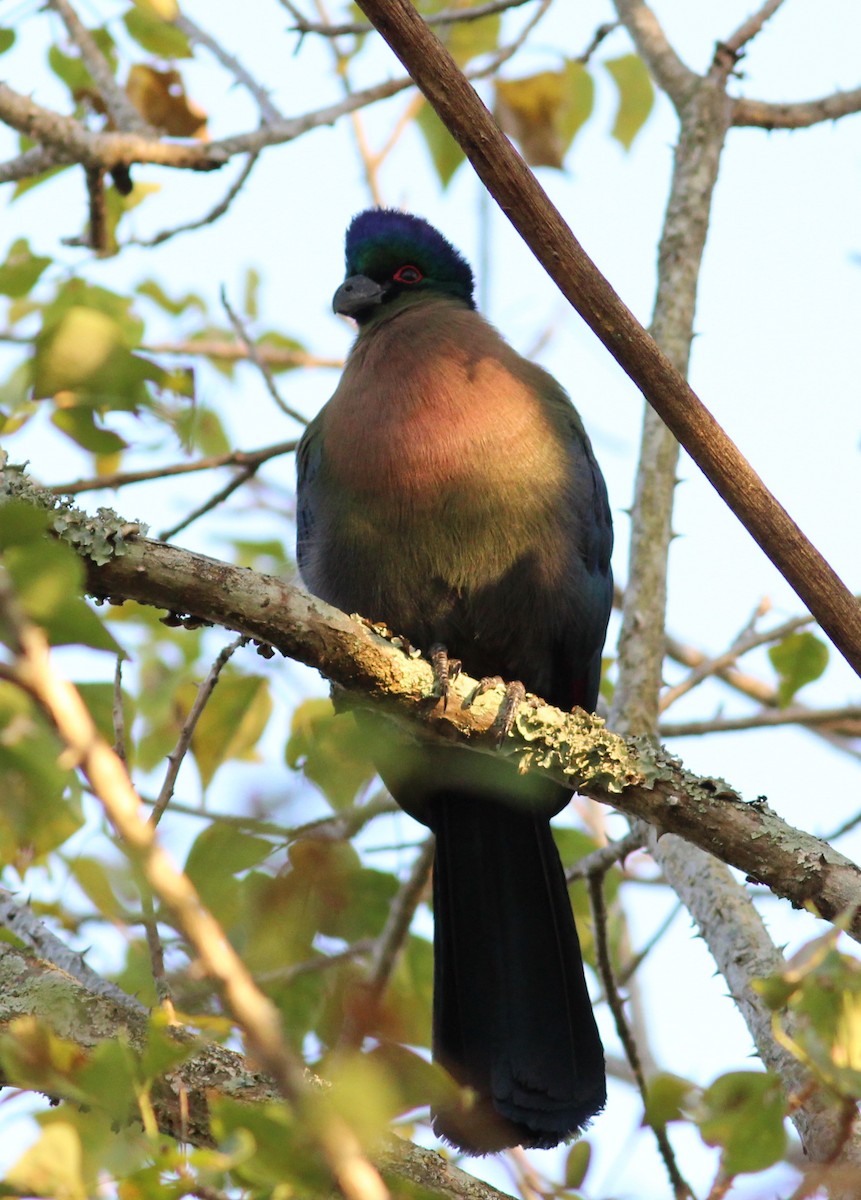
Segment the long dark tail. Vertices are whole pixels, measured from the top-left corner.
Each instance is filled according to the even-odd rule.
[[[435,797],[434,817],[437,845],[434,872],[435,941],[434,1054],[456,1080],[476,1093],[474,1105],[448,1106],[432,1113],[435,1133],[463,1149],[480,1155],[514,1145],[548,1148],[578,1131],[605,1106],[606,1092],[604,1056],[586,987],[580,948],[561,863],[546,818],[466,795]]]

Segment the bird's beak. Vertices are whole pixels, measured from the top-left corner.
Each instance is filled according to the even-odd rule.
[[[355,275],[347,278],[339,287],[333,297],[333,309],[335,313],[355,318],[364,312],[382,303],[386,293],[385,287],[365,275]]]

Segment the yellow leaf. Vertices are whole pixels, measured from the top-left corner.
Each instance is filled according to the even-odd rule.
[[[180,73],[174,69],[161,71],[144,64],[133,64],[129,71],[126,86],[128,97],[144,118],[151,124],[176,137],[194,137],[206,141],[206,112],[187,97]]]
[[[76,306],[69,309],[54,332],[39,361],[37,392],[41,395],[50,395],[60,389],[71,390],[83,383],[104,365],[120,340],[120,332],[115,321],[95,309]]]
[[[52,1197],[56,1200],[87,1200],[82,1174],[82,1150],[78,1132],[72,1125],[58,1122],[47,1127],[37,1142],[26,1151],[6,1174],[5,1184],[19,1194]]]
[[[145,12],[153,15],[167,21],[174,21],[180,14],[179,7],[175,0],[135,0],[136,6]]]

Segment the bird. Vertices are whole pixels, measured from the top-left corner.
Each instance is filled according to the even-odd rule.
[[[297,449],[297,564],[308,591],[342,610],[382,623],[418,649],[454,662],[475,678],[503,677],[563,709],[595,710],[612,595],[612,525],[606,487],[581,420],[566,392],[550,374],[515,351],[476,309],[472,268],[442,233],[420,216],[379,206],[356,214],[346,232],[346,277],[333,296],[333,310],[355,321],[357,333],[335,392],[308,426]],[[384,718],[364,716],[376,769],[398,804],[435,833],[433,1054],[456,1084],[431,1111],[436,1135],[468,1154],[483,1155],[516,1145],[547,1149],[582,1132],[607,1102],[604,1052],[591,1005],[571,903],[549,820],[570,801],[572,790],[532,772],[519,773],[504,754],[484,754],[395,731]]]

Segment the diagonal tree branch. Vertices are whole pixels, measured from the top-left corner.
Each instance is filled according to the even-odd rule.
[[[130,997],[116,998],[94,992],[52,961],[54,946],[46,956],[46,939],[36,932],[32,935],[41,947],[39,955],[0,943],[0,1030],[5,1030],[17,1017],[38,1015],[49,1022],[56,1035],[74,1043],[84,1055],[103,1043],[122,1037],[138,1052],[145,1050],[149,1014]],[[150,1096],[160,1132],[196,1146],[209,1147],[215,1145],[209,1117],[212,1100],[222,1097],[233,1101],[239,1096],[250,1106],[275,1102],[280,1098],[271,1078],[253,1069],[243,1056],[216,1043],[202,1041],[193,1032],[176,1027],[176,1039],[199,1042],[191,1058],[172,1069],[169,1075],[155,1084]],[[422,1194],[436,1196],[443,1200],[510,1200],[495,1188],[463,1172],[436,1152],[394,1136],[386,1138],[375,1159],[387,1177],[421,1186]],[[13,1082],[0,1077],[0,1086]],[[61,1099],[59,1093],[52,1093],[50,1099]]]
[[[421,726],[425,734],[460,739],[482,753],[496,754],[494,729],[501,692],[493,689],[472,702],[477,682],[464,675],[452,682],[449,706],[427,706],[436,686],[430,663],[407,655],[373,627],[351,618],[279,579],[143,538],[127,542],[124,553],[101,565],[87,562],[88,591],[115,602],[130,598],[200,621],[222,624],[316,668],[349,692],[351,704],[376,704],[411,729]],[[861,941],[861,869],[819,839],[788,826],[761,800],[748,804],[725,781],[696,778],[675,759],[642,740],[625,739],[608,731],[600,719],[578,711],[568,715],[534,700],[521,706],[513,733],[503,750],[525,768],[543,771],[589,796],[646,820],[662,833],[675,832],[733,865],[798,906],[809,906],[830,921],[849,913],[849,932]]]
[[[506,139],[468,81],[407,0],[360,0],[360,6],[391,46],[470,159],[475,170],[553,280],[653,406],[741,522],[818,619],[821,627],[856,671],[861,675],[861,606],[835,572],[781,506],[678,371],[592,263],[525,163]]]

